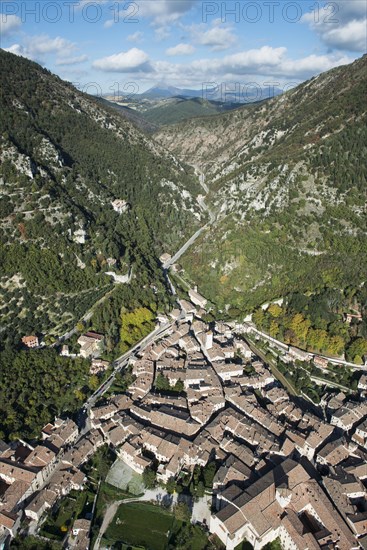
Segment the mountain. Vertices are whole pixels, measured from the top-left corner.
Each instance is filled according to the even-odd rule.
[[[3,341],[19,342],[21,336],[34,333],[59,334],[71,328],[96,300],[112,289],[111,278],[104,273],[113,270],[124,275],[132,266],[133,279],[130,285],[121,285],[113,292],[94,329],[108,329],[111,334],[111,348],[119,341],[119,320],[121,308],[150,304],[153,309],[168,303],[165,284],[157,258],[164,252],[176,250],[203,222],[203,215],[196,201],[200,189],[192,170],[178,160],[130,122],[121,111],[117,111],[82,93],[31,61],[0,50],[0,77],[2,89],[0,101],[0,261],[2,268],[0,283],[0,321]],[[121,213],[115,211],[111,203],[117,199],[127,202]]]
[[[198,97],[190,98],[179,96],[164,98],[160,97],[148,99],[137,96],[128,100],[118,99],[108,96],[104,98],[99,98],[99,101],[108,106],[119,111],[122,115],[130,120],[143,131],[151,134],[155,132],[162,126],[170,124],[174,124],[194,117],[209,116],[238,108],[241,105],[235,103],[205,100]]]
[[[159,129],[159,125],[149,121],[148,117],[146,117],[136,109],[134,109],[124,105],[122,105],[118,102],[105,98],[97,98],[101,103],[108,108],[117,110],[123,117],[129,120],[137,127],[143,131],[150,134],[155,132]]]
[[[203,87],[197,90],[187,89],[182,89],[162,84],[154,86],[145,92],[136,96],[143,99],[164,99],[177,97],[186,98],[200,98],[207,101],[219,101],[223,103],[231,103],[236,104],[251,103],[275,97],[283,93],[281,88],[267,86],[260,88],[238,83],[225,83],[211,88]]]
[[[199,98],[188,98],[179,96],[159,101],[150,107],[145,109],[141,114],[142,118],[152,125],[159,126],[174,124],[191,118],[205,116],[211,116],[228,110],[232,110],[240,106],[239,104],[225,103],[217,101],[210,101]]]
[[[155,99],[160,98],[168,98],[177,96],[188,97],[199,97],[203,94],[201,90],[180,89],[176,87],[170,86],[163,84],[159,84],[152,87],[146,91],[139,95],[143,98]]]
[[[208,202],[217,214],[217,223],[198,240],[181,263],[190,277],[198,283],[200,290],[222,310],[230,311],[233,316],[252,309],[264,302],[294,292],[312,292],[326,287],[348,289],[356,294],[366,280],[367,258],[366,220],[367,136],[365,91],[367,86],[367,56],[351,64],[334,69],[318,76],[277,98],[212,117],[194,119],[160,129],[155,135],[156,140],[174,154],[191,162],[203,171],[209,190]]]

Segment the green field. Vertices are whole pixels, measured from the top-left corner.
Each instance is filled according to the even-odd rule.
[[[142,503],[129,503],[120,506],[116,515],[106,532],[102,542],[105,545],[110,545],[118,542],[136,546],[141,546],[148,550],[165,550],[171,533],[174,527],[175,520],[173,515],[159,507],[150,504]]]

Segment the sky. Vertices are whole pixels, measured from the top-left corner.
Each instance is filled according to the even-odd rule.
[[[0,47],[15,54],[27,57],[39,63],[87,93],[96,94],[134,95],[158,84],[205,91],[215,87],[223,93],[234,91],[243,96],[254,90],[272,86],[287,89],[328,69],[351,62],[367,52],[367,0],[336,0],[331,2],[307,0],[290,1],[282,0],[245,1],[159,0],[112,1],[108,0],[40,0],[0,0]]]

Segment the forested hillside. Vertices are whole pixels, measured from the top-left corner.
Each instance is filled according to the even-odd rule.
[[[154,284],[155,291],[150,290],[150,299],[157,303],[166,301],[164,283],[157,258],[164,251],[174,251],[202,222],[202,214],[195,201],[199,190],[191,169],[181,163],[119,113],[80,92],[31,61],[0,50],[0,261],[2,268],[0,283],[0,322],[3,339],[16,343],[23,334],[36,332],[60,334],[82,316],[95,301],[112,287],[111,277],[105,275],[106,270],[124,274],[133,266],[133,290]],[[126,209],[119,214],[110,204],[117,199],[127,202]],[[125,298],[124,290],[120,292],[119,308],[133,297]]]
[[[367,167],[367,127],[366,123],[367,55],[352,64],[329,71],[270,101],[206,119],[196,119],[162,129],[156,135],[156,139],[171,151],[201,167],[210,190],[209,201],[219,220],[204,234],[184,259],[183,266],[202,291],[222,310],[227,310],[232,317],[251,310],[266,301],[295,292],[313,292],[328,288],[341,288],[356,293],[365,282],[367,267],[366,207]]]

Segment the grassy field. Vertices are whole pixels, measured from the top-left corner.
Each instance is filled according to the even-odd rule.
[[[131,503],[121,505],[113,521],[108,528],[102,541],[104,545],[110,545],[118,542],[122,542],[129,545],[140,546],[149,550],[165,550],[171,533],[174,527],[175,520],[173,515],[159,507],[145,503]]]
[[[100,486],[96,503],[96,507],[93,519],[91,533],[91,548],[93,548],[95,540],[98,534],[100,527],[102,523],[105,511],[108,505],[118,500],[121,500],[125,498],[130,498],[132,495],[125,492],[103,481]]]

